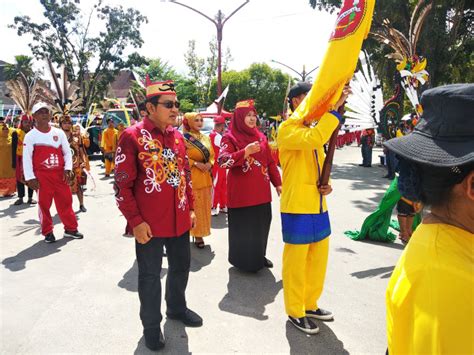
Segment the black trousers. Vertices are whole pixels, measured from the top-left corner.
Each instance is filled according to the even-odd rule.
[[[161,296],[162,292],[160,275],[162,269],[163,247],[166,246],[167,257],[169,266],[166,283],[166,292],[165,296],[167,307],[167,314],[180,315],[184,313],[187,309],[185,297],[185,292],[188,280],[190,265],[190,253],[189,232],[178,237],[168,238],[152,238],[147,244],[140,244],[136,241],[136,255],[138,267],[138,290],[140,302],[140,316],[144,329],[148,329],[159,328],[162,319],[161,308]]]
[[[363,160],[362,164],[366,166],[370,166],[372,163],[372,147],[367,145],[363,145],[362,144],[361,149]]]
[[[17,184],[17,189],[19,199],[20,198],[24,198],[25,196],[25,185],[19,181],[17,181],[16,186]],[[30,200],[33,196],[33,192],[35,191],[28,187],[28,197]]]

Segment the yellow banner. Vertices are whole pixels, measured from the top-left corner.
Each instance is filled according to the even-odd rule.
[[[345,84],[349,82],[354,73],[363,41],[367,37],[370,30],[375,3],[375,0],[345,0],[336,21],[335,27],[330,37],[325,56],[316,77],[311,90],[303,101],[291,116],[292,119],[303,119],[307,121],[312,121],[317,120],[326,112],[330,111],[339,98],[341,94]]]

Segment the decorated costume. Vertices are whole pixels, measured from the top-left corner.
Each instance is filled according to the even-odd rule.
[[[11,137],[10,130],[6,124],[2,122],[0,125],[0,197],[4,197],[13,195],[16,190],[17,179],[16,181],[16,172],[11,163],[12,151],[12,142]]]
[[[190,121],[194,121],[197,117],[202,118],[196,113],[186,113],[183,122],[185,132],[184,137],[186,141],[186,150],[191,170],[191,177],[193,189],[194,205],[194,209],[197,219],[196,226],[190,232],[191,236],[199,238],[209,236],[211,232],[211,227],[212,183],[211,171],[202,171],[195,165],[199,163],[214,165],[214,151],[212,147],[210,139],[205,135],[192,130]]]
[[[221,168],[218,164],[214,164],[212,169],[213,187],[213,194],[212,209],[216,211],[219,205],[220,211],[227,211],[227,171],[225,168]],[[212,146],[214,151],[215,157],[218,157],[220,152],[220,147],[222,139],[222,135],[218,132],[214,130],[210,134],[210,138]],[[214,120],[214,124],[225,124],[225,119],[221,116],[217,116]]]
[[[230,263],[239,269],[250,272],[256,272],[268,264],[265,257],[268,237],[272,217],[271,210],[271,196],[270,183],[277,187],[281,186],[281,177],[270,151],[266,137],[256,127],[250,128],[244,121],[247,114],[252,111],[256,113],[253,100],[238,102],[232,118],[231,125],[222,140],[218,162],[221,167],[228,169],[227,185],[229,236],[229,253],[228,258]],[[258,142],[260,146],[260,152],[245,157],[245,147],[252,142]]]
[[[140,300],[140,314],[147,346],[157,342],[162,318],[161,309],[161,283],[160,276],[164,245],[166,248],[169,267],[167,277],[166,292],[167,314],[169,318],[179,318],[188,316],[189,311],[186,306],[185,291],[189,275],[190,261],[189,231],[191,227],[190,212],[193,208],[191,174],[186,153],[185,141],[182,135],[170,125],[163,130],[159,129],[148,116],[141,121],[129,127],[123,132],[117,148],[115,159],[115,196],[118,207],[128,222],[128,232],[133,234],[133,229],[144,222],[149,226],[152,238],[145,244],[135,243],[138,268],[138,292]],[[172,81],[152,83],[147,77],[147,101],[157,96],[160,100],[161,95],[176,96]]]
[[[109,176],[116,166],[114,162],[115,158],[115,154],[117,147],[117,129],[109,127],[102,132],[101,147],[103,150],[104,156],[105,172],[105,176]]]

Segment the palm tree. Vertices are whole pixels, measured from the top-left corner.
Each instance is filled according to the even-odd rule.
[[[32,62],[33,58],[25,55],[16,55],[15,58],[15,64],[9,64],[5,65],[4,72],[7,80],[14,80],[22,73],[29,80],[35,76],[35,73],[33,69]]]

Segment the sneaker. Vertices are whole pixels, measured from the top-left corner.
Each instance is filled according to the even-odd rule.
[[[224,213],[228,213],[228,208],[226,207],[224,207],[220,209],[220,212]]]
[[[84,235],[76,230],[77,231],[67,231],[67,229],[64,233],[64,237],[67,238],[79,239],[83,239],[84,237]]]
[[[145,329],[143,333],[144,334],[145,342],[146,347],[150,350],[155,351],[162,349],[165,345],[165,339],[161,329],[157,329],[151,328],[153,329]]]
[[[51,232],[52,233],[48,233],[45,237],[44,242],[47,243],[52,243],[56,241],[54,234]]]
[[[193,327],[199,327],[203,325],[203,321],[201,317],[196,313],[193,311],[189,309],[187,309],[183,314],[179,315],[167,314],[168,319],[178,320],[182,321],[186,326]]]
[[[319,331],[319,327],[306,317],[296,318],[289,316],[289,321],[298,329],[305,333],[310,334],[317,334]]]
[[[31,198],[29,199],[28,199],[27,203],[33,205],[37,204],[37,201]]]
[[[219,213],[217,209],[218,208],[212,208],[211,211],[211,215],[213,216],[217,216]]]
[[[318,310],[307,310],[306,312],[306,316],[310,318],[313,318],[324,321],[333,320],[334,318],[332,312],[324,310],[320,308],[316,309]]]
[[[87,210],[84,205],[80,205],[80,206],[79,210],[84,213],[88,211]]]

